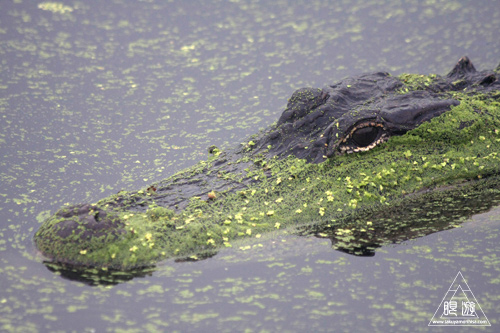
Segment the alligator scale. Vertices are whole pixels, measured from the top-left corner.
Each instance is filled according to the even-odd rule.
[[[322,89],[304,88],[294,92],[279,120],[268,129],[255,135],[239,146],[225,151],[212,147],[207,160],[138,192],[122,192],[93,204],[84,204],[64,207],[43,223],[35,235],[35,244],[42,254],[53,262],[72,266],[123,269],[151,266],[160,259],[214,252],[217,248],[231,247],[245,237],[259,237],[268,231],[305,225],[326,230],[339,237],[348,249],[350,241],[358,242],[354,249],[376,247],[373,237],[382,230],[397,229],[399,224],[378,225],[370,220],[369,216],[394,206],[405,207],[410,199],[420,198],[430,192],[446,196],[446,190],[459,188],[460,194],[477,191],[498,195],[500,167],[500,94],[499,67],[493,71],[477,71],[468,58],[463,57],[447,76],[431,75],[410,75],[392,76],[385,72],[371,73],[349,78]],[[404,231],[409,234],[422,226]],[[394,237],[388,235],[386,241],[393,241]]]

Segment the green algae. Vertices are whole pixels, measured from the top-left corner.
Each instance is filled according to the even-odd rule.
[[[428,88],[434,82],[438,75],[432,74],[428,75],[416,74],[411,74],[405,73],[398,76],[400,80],[404,83],[404,87],[400,88],[400,93],[406,93],[410,91],[419,90],[424,90]]]
[[[137,331],[234,330],[236,323],[240,329],[297,331],[330,330],[334,321],[339,330],[371,328],[375,331],[423,329],[432,313],[449,284],[443,276],[452,276],[458,267],[469,269],[466,277],[494,326],[494,313],[500,313],[498,294],[490,283],[498,273],[496,261],[492,259],[499,234],[475,221],[471,229],[451,231],[418,240],[442,251],[433,260],[446,256],[450,262],[435,265],[411,251],[412,243],[379,251],[374,265],[363,261],[363,269],[353,272],[356,258],[342,257],[329,267],[315,267],[316,279],[295,275],[312,249],[298,239],[287,255],[278,249],[266,263],[281,260],[282,265],[273,270],[260,266],[219,265],[212,259],[189,266],[169,262],[146,279],[136,279],[116,287],[87,288],[46,270],[30,252],[35,218],[40,210],[53,210],[67,202],[92,201],[124,188],[132,190],[192,164],[211,143],[224,147],[272,121],[293,89],[308,85],[319,86],[356,73],[387,68],[391,71],[445,72],[460,55],[469,54],[483,69],[498,65],[498,23],[487,6],[469,6],[455,2],[429,2],[407,6],[400,2],[339,2],[334,8],[322,2],[310,2],[303,8],[287,1],[276,1],[272,8],[262,8],[264,3],[240,2],[227,13],[211,2],[209,14],[226,37],[214,33],[214,27],[193,8],[184,12],[172,7],[171,15],[150,16],[159,3],[141,2],[143,9],[114,2],[112,7],[74,1],[73,22],[62,15],[41,10],[21,14],[22,8],[37,7],[36,3],[18,0],[2,2],[2,81],[0,146],[5,157],[0,161],[2,189],[2,224],[0,228],[0,330],[5,331],[90,331]],[[169,299],[176,297],[178,286],[169,279],[173,271],[194,275],[194,283],[183,288],[211,284],[216,288],[205,308],[170,304]],[[197,76],[206,100],[195,106],[189,96],[169,95],[169,88],[182,76]],[[263,298],[267,309],[258,311],[216,295],[238,289],[238,295],[280,294],[281,302]],[[317,284],[318,278],[323,282],[321,292],[332,295],[328,302],[294,300],[305,284]],[[193,40],[204,41],[207,47],[198,49],[199,73],[187,68],[191,59],[174,52],[182,45],[190,45]],[[232,263],[274,251],[260,239],[261,246],[239,251],[240,243],[232,242]],[[207,306],[216,307],[222,315],[213,321],[190,324],[188,315],[179,320],[181,313],[205,313]],[[153,282],[170,289],[162,298],[139,295]],[[225,272],[234,278],[225,284],[200,274],[200,270]],[[330,303],[344,304],[323,322],[310,316],[312,310],[331,311]],[[288,22],[309,22],[302,38],[285,26]],[[101,84],[105,94],[81,96],[82,86]],[[432,281],[432,288],[419,289],[406,287],[415,278]],[[181,17],[194,28],[185,35],[176,26],[173,17]],[[395,305],[397,311],[368,311],[373,302]],[[342,280],[359,273],[366,275],[362,282],[342,286]],[[94,140],[85,140],[94,135],[95,118],[118,127],[102,126]],[[42,120],[50,108],[53,121],[30,127],[29,119]],[[267,280],[270,286],[245,284],[253,274]],[[123,61],[129,42],[146,41],[130,52],[130,63]],[[474,258],[453,257],[453,253],[465,245]],[[361,22],[363,31],[346,32],[353,22]],[[155,95],[149,95],[154,88],[160,90],[163,102],[157,106]],[[69,304],[88,306],[88,310],[69,312]],[[338,254],[327,250],[318,260],[338,258]],[[239,67],[256,74],[240,79]],[[195,126],[190,106],[203,121]],[[59,30],[71,37],[55,41]],[[360,294],[361,303],[352,302],[350,294]],[[111,58],[113,75],[98,74],[109,68]],[[30,88],[20,92],[28,75]],[[177,141],[173,123],[184,138]],[[284,274],[280,267],[298,266]],[[226,83],[223,89],[210,89],[218,83]],[[301,252],[301,258],[289,259],[294,252]],[[77,160],[68,151],[81,152]],[[432,17],[422,14],[431,6]],[[157,130],[149,135],[142,135],[142,131]],[[345,36],[357,41],[346,44]],[[183,87],[201,89],[191,83]],[[82,107],[73,104],[83,98]],[[398,33],[387,35],[387,28]],[[126,19],[132,11],[135,19]],[[141,73],[150,79],[141,81]],[[356,323],[344,319],[356,317]],[[180,112],[184,119],[174,119]],[[240,277],[232,270],[242,271]],[[160,43],[148,42],[160,38]]]
[[[58,13],[63,14],[72,12],[74,9],[61,3],[55,2],[43,2],[38,4],[38,8],[49,11],[54,13]]]
[[[372,325],[378,328],[410,324],[416,327],[425,326],[435,310],[457,269],[464,270],[470,286],[490,320],[497,306],[498,295],[488,287],[497,270],[497,258],[491,255],[498,233],[491,238],[483,237],[492,232],[483,223],[496,216],[498,225],[498,209],[464,224],[463,228],[429,236],[397,247],[387,247],[378,252],[378,260],[357,258],[329,250],[323,240],[306,237],[287,236],[286,241],[273,244],[272,239],[263,242],[263,247],[239,255],[239,263],[228,265],[236,249],[225,249],[213,260],[194,263],[161,265],[149,280],[137,279],[116,287],[78,288],[67,288],[66,299],[74,306],[104,306],[110,309],[95,319],[118,330],[148,326],[152,329],[180,330],[184,327],[195,329],[233,326],[234,323],[255,329],[267,327],[290,328],[305,330],[317,323],[326,328],[333,318],[340,321],[339,327],[351,327],[341,318],[356,317],[356,325]],[[46,309],[45,315],[76,319],[86,311],[69,312],[74,309],[65,305],[61,311],[56,305]],[[61,279],[46,277],[41,282],[48,291],[63,283]],[[444,252],[430,258],[428,248],[436,248],[436,244],[445,247]],[[438,256],[460,259],[449,262],[435,262]],[[12,307],[17,303],[10,297],[6,302]],[[456,256],[463,250],[470,256]],[[117,307],[112,305],[117,301],[124,305]],[[207,319],[192,322],[193,318]],[[408,279],[409,274],[418,278]],[[127,325],[125,317],[132,321]],[[322,293],[326,298],[317,298]],[[410,254],[413,260],[406,260]]]
[[[347,244],[356,240],[353,231],[367,232],[375,229],[363,219],[355,219],[360,212],[375,212],[384,209],[410,194],[416,195],[432,189],[459,185],[463,189],[465,182],[498,175],[500,139],[500,103],[484,95],[472,96],[456,93],[452,96],[461,101],[460,105],[403,136],[391,138],[388,143],[366,153],[339,156],[320,164],[309,164],[292,156],[282,160],[272,159],[255,163],[252,175],[259,183],[237,193],[218,193],[211,204],[194,197],[186,209],[177,213],[155,206],[153,193],[148,193],[154,201],[146,213],[131,212],[120,209],[114,213],[120,221],[124,221],[126,234],[115,239],[104,236],[86,241],[78,241],[76,246],[51,234],[53,228],[62,218],[49,218],[34,238],[42,252],[55,259],[78,265],[126,269],[152,265],[155,261],[175,256],[203,255],[223,247],[231,247],[234,240],[247,237],[260,238],[263,233],[298,225],[313,224],[333,226],[341,244]],[[173,177],[199,174],[218,157],[214,156]],[[95,206],[108,210],[113,197],[99,201]],[[246,175],[231,174],[224,176],[236,180]],[[388,229],[402,227],[388,224]],[[137,197],[148,191],[139,191]],[[495,177],[490,182],[497,182]]]

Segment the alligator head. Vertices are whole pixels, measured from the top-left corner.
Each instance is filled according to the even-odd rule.
[[[35,243],[42,253],[54,262],[72,265],[126,269],[151,265],[159,259],[196,253],[198,258],[212,255],[217,247],[230,246],[233,239],[257,234],[289,225],[324,222],[324,227],[336,230],[332,222],[357,223],[356,214],[362,209],[365,213],[387,208],[387,203],[396,204],[409,193],[417,194],[433,188],[500,174],[500,116],[498,71],[476,71],[470,60],[464,56],[447,76],[405,75],[394,77],[386,73],[373,73],[345,79],[324,89],[302,88],[293,94],[277,123],[242,146],[222,152],[211,147],[208,160],[137,192],[119,193],[91,205],[80,205],[63,208],[46,221],[35,234]],[[350,227],[361,235],[373,234],[360,242],[376,245],[379,233],[386,239],[402,239],[397,226],[388,227],[382,221],[377,231],[365,225]],[[359,155],[385,143],[387,147]],[[402,229],[404,234],[412,235],[412,231]],[[421,225],[416,228],[421,235]]]

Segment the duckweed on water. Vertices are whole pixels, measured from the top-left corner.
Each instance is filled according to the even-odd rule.
[[[212,255],[219,247],[231,247],[235,240],[246,237],[258,237],[269,231],[311,223],[330,226],[345,246],[354,241],[356,231],[372,233],[375,228],[364,220],[357,220],[356,216],[362,212],[376,212],[384,209],[411,194],[411,198],[430,189],[442,187],[473,186],[471,181],[489,178],[484,187],[497,186],[498,182],[500,141],[500,105],[494,98],[481,95],[474,97],[454,92],[453,98],[460,100],[460,105],[403,136],[393,137],[389,142],[366,153],[339,156],[320,164],[310,164],[294,157],[259,161],[246,169],[247,174],[228,174],[223,176],[238,180],[250,175],[259,182],[237,192],[217,193],[216,198],[206,201],[194,196],[185,209],[175,212],[154,204],[154,193],[149,193],[152,199],[148,211],[140,212],[120,209],[113,211],[111,203],[123,194],[99,201],[94,207],[109,212],[110,218],[117,218],[124,223],[117,230],[88,239],[79,239],[76,235],[70,247],[66,241],[57,242],[58,236],[51,234],[54,226],[62,220],[56,216],[48,220],[37,233],[36,240],[40,249],[59,260],[79,265],[127,269],[152,265],[158,260],[171,257],[197,255],[201,257]],[[171,178],[203,173],[223,155],[218,154]],[[138,196],[148,192],[139,191]]]
[[[333,322],[338,331],[361,330],[383,331],[423,329],[432,315],[457,268],[461,269],[493,326],[497,325],[499,260],[495,255],[499,237],[498,222],[488,226],[485,221],[468,222],[463,229],[434,234],[400,246],[379,248],[375,257],[368,260],[329,250],[329,240],[306,237],[283,238],[294,228],[283,228],[229,242],[234,247],[220,250],[215,258],[195,263],[162,262],[151,277],[134,279],[118,286],[88,288],[65,278],[82,278],[68,272],[49,273],[32,254],[31,238],[39,225],[51,215],[40,215],[39,224],[35,218],[40,211],[57,209],[67,202],[92,202],[123,189],[135,190],[195,163],[211,143],[226,148],[274,120],[293,88],[318,85],[358,73],[378,70],[442,73],[458,57],[467,53],[486,69],[498,64],[499,21],[493,5],[455,2],[346,1],[333,7],[326,2],[254,1],[209,2],[125,1],[79,2],[56,1],[74,9],[63,13],[39,9],[39,2],[14,0],[0,2],[2,39],[1,122],[0,140],[3,154],[1,164],[0,289],[0,331],[12,332],[63,331],[221,331],[331,331]],[[134,271],[111,273],[107,282],[125,282]],[[264,242],[274,236],[278,245],[290,247],[287,252]],[[104,271],[92,268],[86,276],[93,285],[97,277],[89,273]],[[396,27],[402,28],[389,40],[386,33]],[[312,299],[315,292],[325,294],[327,300]],[[251,264],[248,258],[260,256],[260,264]],[[424,253],[424,247],[434,249],[431,254]],[[320,241],[322,248],[311,246]]]

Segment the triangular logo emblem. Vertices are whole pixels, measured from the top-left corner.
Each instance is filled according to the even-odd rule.
[[[428,325],[429,326],[491,326],[491,325],[460,271],[459,271],[437,309]]]

